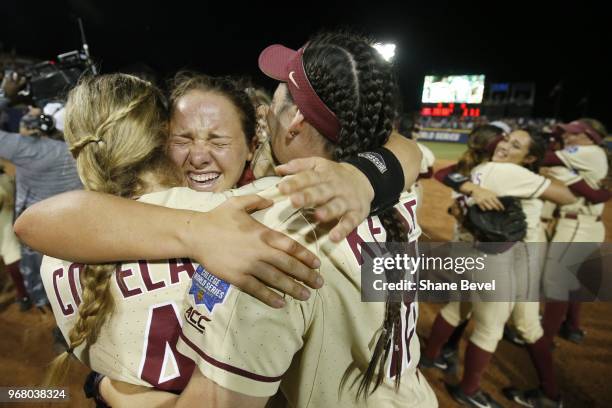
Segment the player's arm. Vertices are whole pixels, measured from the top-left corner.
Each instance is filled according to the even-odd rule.
[[[205,408],[211,407],[220,408],[247,407],[264,408],[269,398],[265,397],[253,397],[224,388],[202,375],[199,369],[195,369],[187,386],[182,392],[180,396],[171,393],[112,380],[105,376],[100,385],[100,392],[106,403],[113,408],[151,407],[162,408],[194,408],[198,407]]]
[[[471,197],[476,205],[478,205],[481,210],[493,210],[502,211],[504,210],[504,206],[498,198],[496,193],[471,182],[472,181],[467,181],[460,186],[458,190],[461,193]]]
[[[15,223],[15,231],[21,240],[32,248],[54,257],[81,263],[98,263],[122,260],[159,259],[189,257],[206,266],[209,271],[269,305],[281,308],[284,304],[282,297],[264,285],[273,287],[297,299],[303,300],[309,297],[308,289],[296,282],[294,278],[315,289],[323,285],[320,275],[311,269],[319,266],[316,256],[294,240],[253,220],[247,212],[268,207],[272,202],[255,195],[232,198],[208,213],[173,209],[142,203],[106,194],[83,191],[74,191],[52,197],[28,208]]]
[[[607,201],[612,197],[612,193],[606,188],[601,188],[596,190],[592,188],[582,179],[568,186],[572,193],[578,196],[584,197],[588,202],[595,204],[603,203]]]
[[[195,369],[187,386],[180,396],[176,405],[177,408],[186,408],[199,407],[203,408],[212,407],[224,408],[243,407],[264,408],[270,397],[256,397],[247,395],[224,388],[214,382],[203,375],[199,369]]]
[[[577,200],[576,196],[561,182],[554,179],[550,179],[551,181],[550,185],[539,195],[540,199],[551,201],[557,204],[561,205],[574,204]]]
[[[471,197],[476,205],[483,211],[490,210],[496,210],[501,211],[504,209],[503,205],[495,193],[476,184],[471,182],[468,177],[456,171],[457,168],[455,164],[454,164],[437,171],[434,176],[438,181],[457,192]]]
[[[433,177],[438,181],[443,184],[445,179],[450,173],[455,173],[457,167],[455,163],[439,170],[434,173]]]
[[[164,408],[170,408],[176,406],[179,396],[169,392],[161,391],[151,388],[113,380],[105,376],[101,381],[99,387],[99,392],[107,406],[115,408],[147,407]]]
[[[321,158],[306,158],[293,160],[276,168],[277,173],[281,175],[295,174],[295,176],[282,182],[278,187],[283,194],[289,195],[294,206],[299,207],[316,207],[315,217],[325,223],[339,218],[338,224],[330,231],[330,239],[335,242],[342,240],[368,216],[371,210],[371,205],[375,197],[375,191],[368,178],[364,173],[351,164],[335,162]],[[397,180],[404,185],[402,190],[410,189],[419,176],[422,157],[422,153],[415,142],[393,132],[384,147],[393,153],[399,162],[403,173],[403,180]]]

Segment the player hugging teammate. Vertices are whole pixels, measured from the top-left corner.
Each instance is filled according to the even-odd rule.
[[[359,240],[414,241],[420,233],[414,210],[416,195],[400,192],[415,181],[421,157],[414,143],[391,135],[396,85],[390,68],[367,41],[354,35],[338,33],[317,36],[297,52],[277,44],[263,51],[259,66],[266,74],[282,82],[266,115],[274,156],[284,163],[304,155],[331,158],[297,163],[314,163],[310,172],[287,180],[262,180],[225,194],[200,196],[182,188],[150,193],[152,189],[128,191],[125,195],[147,202],[202,211],[210,209],[234,195],[257,192],[274,202],[274,206],[254,214],[258,221],[295,239],[320,257],[320,270],[327,284],[315,292],[304,295],[300,285],[282,283],[280,271],[255,260],[248,269],[259,278],[236,279],[214,260],[225,257],[228,265],[242,259],[251,249],[248,242],[218,244],[210,239],[201,263],[192,261],[127,264],[85,278],[89,298],[70,332],[71,352],[110,376],[135,384],[160,385],[191,374],[177,359],[176,349],[190,357],[197,365],[180,400],[224,406],[262,406],[280,389],[292,406],[437,406],[434,393],[416,368],[419,350],[416,333],[417,303],[412,301],[373,303],[361,302]],[[244,221],[237,222],[236,200],[213,211],[219,220],[192,212],[180,212],[97,195],[86,207],[93,212],[119,205],[115,221],[140,238],[124,240],[109,225],[88,224],[96,233],[81,252],[94,245],[120,241],[126,245],[112,245],[96,258],[98,262],[123,256],[155,259],[196,254],[191,244],[179,255],[171,248],[179,235],[181,244],[207,240],[195,226],[217,225],[218,240],[227,236],[226,230],[257,230],[263,237],[269,233]],[[122,392],[124,385],[106,382],[112,406],[146,406],[162,401],[176,401],[176,394]],[[74,146],[92,154],[111,145],[99,128],[82,133]],[[286,198],[278,191],[296,189],[296,184],[307,187],[300,204],[310,206],[313,196],[324,196],[322,211],[301,211],[293,207],[295,197]],[[139,324],[149,321],[145,341],[125,343],[121,336],[129,331],[130,307],[137,312]],[[180,316],[166,294],[176,279],[191,275]],[[365,195],[380,214],[362,223],[357,212],[348,211],[356,200],[361,202]],[[303,247],[285,243],[278,245],[293,254],[308,266],[318,266]],[[46,269],[49,293],[61,277],[77,271],[59,267]],[[352,236],[345,240],[341,230],[315,222],[330,214],[343,216],[340,225]],[[241,207],[260,211],[271,203],[261,198],[249,198]],[[118,113],[139,111],[130,103],[109,117],[119,124],[131,116]],[[80,295],[78,284],[74,288],[66,278],[58,298]],[[262,280],[276,290],[265,289],[263,299],[278,309],[272,309],[245,293],[259,295]],[[295,275],[316,289],[315,275],[302,270]],[[89,305],[100,305],[111,295],[116,303],[106,302],[103,314],[92,313]],[[57,236],[42,244],[58,255]],[[84,226],[82,207],[68,217]],[[61,207],[61,198],[57,198],[54,217],[71,208]],[[197,182],[210,182],[209,176],[187,174]],[[145,185],[154,179],[155,171],[138,179]],[[290,293],[304,302],[278,296],[277,291]],[[56,315],[63,313],[59,299],[53,302]],[[355,173],[343,160],[351,162],[365,173]],[[383,145],[399,150],[400,162]],[[70,195],[77,202],[88,193]],[[296,261],[277,268],[294,269]],[[105,81],[89,83],[93,91]],[[112,348],[122,347],[118,360]],[[291,172],[291,161],[282,171]],[[110,241],[99,238],[108,232]],[[323,177],[320,166],[330,172]],[[191,233],[186,240],[182,228]],[[337,183],[338,174],[346,178]],[[38,217],[34,209],[28,216]],[[133,256],[134,247],[141,252]]]

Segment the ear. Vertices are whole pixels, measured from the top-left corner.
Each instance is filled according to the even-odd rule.
[[[296,137],[291,134],[291,133],[298,134],[305,130],[306,123],[303,115],[298,109],[295,114],[290,123],[287,130],[288,130],[289,136],[287,136],[291,138]]]

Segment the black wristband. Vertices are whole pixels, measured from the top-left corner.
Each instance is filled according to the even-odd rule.
[[[368,179],[374,191],[374,198],[371,204],[370,211],[370,215],[376,215],[394,206],[399,200],[400,195],[404,189],[405,180],[403,171],[400,162],[391,151],[383,147],[381,147],[372,151],[364,152],[358,154],[343,161],[356,166]]]
[[[451,188],[455,191],[459,192],[459,188],[466,182],[470,180],[469,177],[463,175],[463,174],[456,172],[452,173],[449,173],[443,180],[443,184]]]
[[[97,408],[110,408],[100,393],[100,383],[105,376],[92,370],[86,378],[83,388],[86,397],[94,400]]]

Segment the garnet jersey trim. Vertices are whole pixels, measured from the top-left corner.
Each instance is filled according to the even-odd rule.
[[[251,379],[262,382],[267,382],[272,383],[280,381],[282,379],[283,375],[275,377],[269,377],[254,373],[248,371],[219,361],[208,355],[203,351],[199,348],[192,342],[181,332],[180,337],[186,344],[206,361],[210,364],[234,374],[242,376]]]

